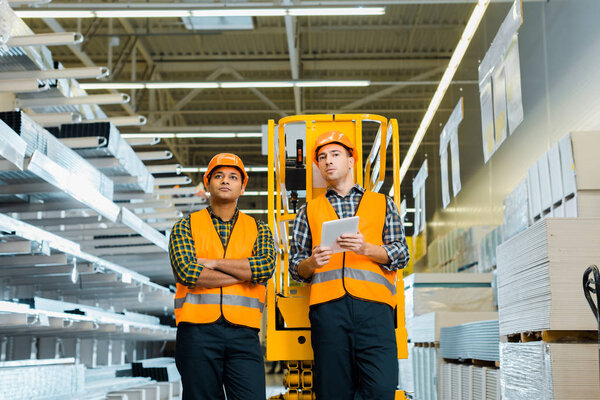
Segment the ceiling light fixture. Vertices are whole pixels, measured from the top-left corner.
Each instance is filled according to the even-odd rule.
[[[423,138],[426,133],[437,110],[453,78],[478,27],[491,0],[479,0],[476,5],[468,21],[464,31],[452,55],[448,65],[442,77],[424,116],[419,126],[409,149],[400,167],[400,178],[399,182],[401,182],[405,176]]]
[[[229,89],[252,88],[272,88],[315,87],[364,87],[372,85],[370,80],[325,80],[317,81],[313,80],[305,81],[300,81],[291,80],[287,81],[248,81],[214,82],[194,82],[186,81],[164,82],[90,82],[80,83],[81,88],[87,90],[107,90],[112,89],[116,90],[137,89],[213,89],[218,88]]]
[[[238,16],[261,17],[304,16],[369,16],[385,14],[385,7],[287,7],[269,8],[265,7],[247,8],[231,8],[227,7],[217,8],[195,8],[185,4],[156,5],[149,7],[146,3],[142,6],[129,3],[122,4],[112,3],[107,8],[107,4],[81,4],[80,8],[67,3],[62,4],[51,4],[44,8],[15,10],[16,15],[22,18],[163,18],[208,17],[227,17]]]

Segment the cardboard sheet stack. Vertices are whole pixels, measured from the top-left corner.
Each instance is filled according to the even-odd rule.
[[[408,343],[408,359],[398,359],[399,366],[398,389],[408,393],[414,393],[414,384],[413,367],[414,343]]]
[[[440,330],[446,327],[451,327],[469,322],[490,320],[494,319],[497,320],[498,314],[495,312],[445,312],[432,312],[407,320],[406,325],[410,341],[414,343],[429,343],[440,342]]]
[[[438,380],[439,366],[441,362],[438,348],[434,346],[422,347],[424,346],[415,346],[413,349],[413,364],[414,386],[414,398],[421,400],[436,400],[439,398],[438,393]]]
[[[600,161],[597,157],[597,150],[600,145],[600,134],[596,132],[574,132],[565,136],[546,153],[528,170],[527,175],[504,200],[504,228],[505,238],[510,238],[532,225],[537,220],[549,217],[600,217]]]
[[[490,272],[495,269],[497,262],[496,251],[497,247],[504,241],[503,226],[501,225],[484,235],[479,244],[479,260],[476,271],[480,273]]]
[[[519,333],[544,331],[542,337],[552,341],[553,331],[569,331],[569,339],[575,343],[560,343],[539,341],[526,343],[501,343],[501,381],[503,398],[520,400],[525,399],[600,399],[600,385],[598,379],[598,344],[584,343],[587,331],[597,331],[597,322],[584,297],[582,289],[582,274],[590,264],[596,264],[600,258],[600,247],[597,242],[600,235],[600,218],[547,218],[538,222],[501,245],[498,249],[498,292],[500,335],[508,335]]]
[[[458,266],[456,243],[457,239],[463,232],[463,228],[458,228],[441,237],[437,237],[427,246],[427,254],[428,268],[434,272],[457,272],[459,265]]]
[[[405,315],[407,321],[416,316],[436,311],[471,312],[494,312],[493,293],[491,286],[493,275],[489,274],[423,273],[410,275],[404,279],[405,291]]]
[[[431,400],[440,398],[437,385],[439,368],[441,361],[438,345],[441,327],[455,325],[467,322],[498,318],[494,311],[493,296],[491,285],[492,274],[458,274],[454,273],[442,274],[429,273],[431,274],[413,274],[405,278],[405,295],[406,321],[409,341],[415,346],[409,348],[409,360],[401,362],[406,364],[412,361],[412,368],[414,379],[414,390],[415,398]],[[401,369],[401,375],[400,382],[406,381],[408,374],[402,372],[408,366],[404,365]]]
[[[477,272],[480,258],[481,260],[480,247],[480,243],[486,234],[490,233],[494,228],[494,226],[482,225],[480,226],[472,226],[465,230],[456,238],[457,266],[457,272]]]
[[[440,337],[440,351],[441,357],[445,359],[466,360],[471,359],[489,361],[500,361],[499,348],[499,341],[498,320],[487,320],[467,323],[455,326],[445,327],[441,328]]]
[[[598,238],[600,238],[600,219],[551,218],[542,220],[501,245],[498,249],[498,295],[500,334],[505,335],[529,331],[556,330],[597,330],[597,323],[583,295],[581,281],[584,270],[591,264],[597,264],[600,259],[600,249]]]
[[[501,343],[501,387],[503,399],[518,400],[546,399],[563,400],[590,400],[600,398],[600,394],[598,351],[598,343],[558,343],[531,342],[527,343]]]
[[[500,400],[500,375],[498,369],[477,366],[448,363],[443,362],[440,367],[440,399],[447,400],[478,399],[476,400]],[[527,400],[534,400],[532,398]]]

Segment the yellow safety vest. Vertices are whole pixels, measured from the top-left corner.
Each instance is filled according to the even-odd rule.
[[[176,323],[186,322],[198,324],[213,323],[223,316],[229,323],[260,329],[260,322],[264,306],[266,291],[266,285],[245,282],[229,286],[214,288],[191,288],[178,283],[175,298],[175,311]],[[197,258],[217,259],[221,258],[242,259],[252,257],[254,245],[258,235],[258,230],[255,219],[240,212],[230,234],[227,245],[223,246],[220,236],[215,228],[208,210],[204,209],[190,215],[190,224]]]
[[[386,270],[366,256],[358,255],[350,251],[333,254],[328,264],[323,267],[316,269],[311,281],[310,305],[323,303],[343,297],[347,293],[351,296],[369,301],[387,304],[394,308],[396,304],[395,297],[396,289],[395,285],[396,277],[396,272]],[[377,245],[383,245],[382,238],[386,212],[386,199],[384,195],[366,190],[355,213],[359,218],[359,230],[363,235],[366,242]],[[321,242],[321,231],[323,222],[340,218],[324,194],[307,203],[307,216],[314,247]]]

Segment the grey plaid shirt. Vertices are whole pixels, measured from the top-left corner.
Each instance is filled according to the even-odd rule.
[[[387,207],[382,239],[384,244],[382,246],[386,251],[391,261],[389,265],[381,265],[386,269],[391,271],[403,268],[408,264],[410,258],[400,214],[394,202],[390,197],[386,196]],[[293,232],[291,244],[291,255],[289,265],[289,271],[293,279],[300,282],[311,282],[298,274],[298,264],[302,261],[311,256],[313,247],[311,234],[306,213],[306,203],[299,210],[293,224]],[[332,189],[328,189],[326,193],[327,198],[340,218],[355,216],[356,210],[365,191],[360,185],[356,184],[352,188],[347,196],[342,197]]]

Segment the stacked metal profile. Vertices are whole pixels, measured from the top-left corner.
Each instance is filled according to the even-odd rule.
[[[57,398],[59,396],[63,398],[73,398],[84,390],[85,368],[82,364],[76,364],[74,357],[65,359],[31,360],[0,362],[0,398],[5,399],[17,400]]]
[[[487,321],[479,321],[448,327],[442,327],[440,333],[440,347],[441,357],[447,359],[466,360],[471,359],[489,361],[500,361],[499,348],[499,333],[498,320],[489,320]]]
[[[0,305],[0,397],[37,399],[68,398],[104,398],[108,392],[148,384],[150,378],[132,378],[130,361],[160,355],[165,341],[175,340],[175,328],[160,323],[173,313],[173,294],[171,290],[153,282],[145,275],[98,256],[112,254],[136,254],[139,249],[131,244],[146,246],[144,251],[167,255],[167,236],[145,221],[166,222],[149,207],[113,202],[115,189],[148,194],[154,190],[154,179],[130,145],[109,125],[108,136],[90,149],[71,150],[68,140],[60,140],[21,111],[8,111],[0,114],[0,279],[3,283]],[[23,48],[8,47],[0,49],[0,71],[36,71],[57,68],[48,49],[42,45]],[[33,35],[30,29],[13,13],[5,0],[0,0],[0,44],[6,43],[12,35]],[[55,89],[45,92],[50,97],[85,95],[72,80],[34,81],[33,87],[22,91],[34,91],[18,98],[34,98],[39,96],[36,90],[54,85]],[[93,161],[99,158],[114,158],[113,169],[99,170]],[[169,383],[168,387],[141,389],[161,393],[161,398],[172,398],[174,386]],[[89,106],[91,117],[103,115],[98,106]],[[72,127],[85,136],[93,132],[86,126]],[[78,241],[82,237],[95,245]],[[164,397],[162,391],[166,388],[170,394]]]
[[[443,362],[440,366],[440,399],[447,400],[461,400],[466,399],[489,400],[501,400],[500,379],[499,369],[483,367],[472,365],[466,365]]]
[[[122,138],[118,129],[112,124],[108,122],[101,122],[97,123],[63,124],[54,134],[57,138],[99,137],[106,139],[101,145],[91,148],[83,148],[75,149],[75,152],[85,158],[115,158],[118,162],[111,166],[107,167],[99,168],[103,173],[110,177],[116,177],[129,176],[135,179],[126,180],[122,183],[115,183],[115,192],[132,191],[140,190],[146,193],[152,193],[154,190],[154,178],[143,163],[135,153],[129,144]]]

